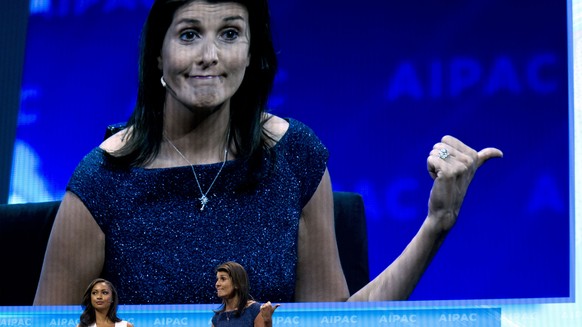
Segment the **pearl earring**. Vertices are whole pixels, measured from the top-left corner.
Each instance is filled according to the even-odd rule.
[[[165,82],[163,75],[160,80],[161,83],[164,88],[167,86],[166,80]]]

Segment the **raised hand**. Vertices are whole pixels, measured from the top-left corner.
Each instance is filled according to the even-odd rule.
[[[260,313],[266,326],[271,326],[272,318],[272,316],[274,312],[280,305],[281,304],[272,305],[270,301],[267,302],[261,305],[260,309]]]
[[[499,149],[493,148],[485,148],[478,152],[463,143],[454,137],[448,135],[443,137],[439,143],[435,144],[427,160],[428,171],[434,181],[431,191],[428,206],[429,208],[428,219],[432,219],[439,231],[446,232],[452,228],[456,221],[464,198],[469,185],[477,169],[490,158],[502,157],[503,153]]]

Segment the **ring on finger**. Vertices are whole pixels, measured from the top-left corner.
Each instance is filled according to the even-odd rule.
[[[449,153],[447,149],[445,148],[443,148],[439,150],[438,155],[439,158],[444,160],[449,157],[450,154]]]

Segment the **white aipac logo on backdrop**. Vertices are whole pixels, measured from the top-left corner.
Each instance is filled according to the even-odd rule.
[[[188,326],[188,318],[186,317],[164,317],[162,318],[156,318],[154,321],[154,326]]]
[[[79,321],[78,319],[66,318],[58,318],[54,319],[51,319],[49,323],[49,326],[78,326],[76,325],[80,322]]]
[[[0,326],[32,326],[32,319],[30,318],[24,318],[15,317],[11,318],[4,318],[0,319]]]
[[[300,325],[300,317],[298,316],[276,316],[272,318],[274,325]]]
[[[392,324],[396,323],[400,324],[405,323],[411,323],[413,324],[418,322],[418,316],[415,314],[391,314],[389,315],[382,315],[379,320],[379,324],[384,324],[388,323]]]
[[[358,316],[354,315],[335,315],[333,316],[323,316],[320,321],[320,324],[329,324],[334,326],[340,324],[357,324],[358,322]]]

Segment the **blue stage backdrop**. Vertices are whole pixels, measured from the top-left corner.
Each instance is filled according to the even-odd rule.
[[[273,114],[297,118],[313,128],[330,150],[329,168],[335,190],[361,192],[367,211],[371,279],[384,269],[404,248],[424,220],[432,181],[426,169],[426,159],[434,144],[446,133],[457,137],[477,149],[493,145],[503,150],[505,158],[490,161],[479,171],[468,192],[458,222],[410,299],[415,300],[493,299],[539,298],[564,299],[570,297],[570,242],[568,88],[566,1],[541,0],[537,1],[374,1],[288,0],[271,2],[276,47],[281,62],[270,104]],[[30,202],[61,198],[70,175],[83,156],[102,141],[106,125],[127,120],[135,102],[139,32],[152,0],[39,0],[32,1],[11,192],[11,202]]]

